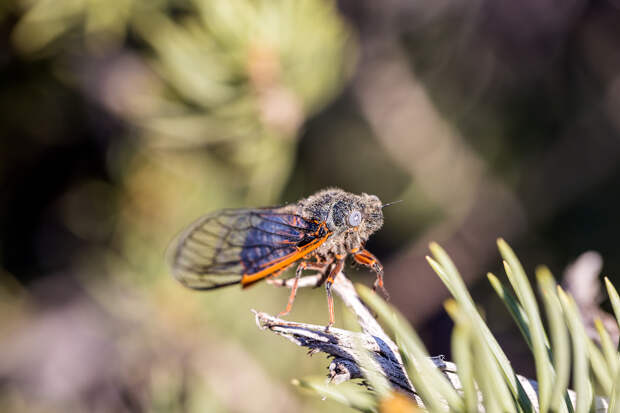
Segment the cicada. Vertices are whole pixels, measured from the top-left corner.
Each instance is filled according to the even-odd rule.
[[[376,274],[375,288],[383,288],[383,268],[378,259],[363,247],[369,237],[383,226],[383,204],[377,196],[365,194],[357,195],[338,189],[327,189],[294,203],[278,207],[220,210],[204,216],[193,223],[179,235],[169,251],[173,276],[187,287],[200,290],[208,290],[236,284],[246,287],[268,277],[276,277],[293,265],[297,265],[294,279],[287,306],[280,316],[288,314],[292,308],[299,280],[305,270],[317,271],[321,276],[317,285],[326,285],[329,315],[328,327],[334,324],[333,299],[331,289],[335,278],[342,270],[347,256],[352,256],[354,261],[373,270]]]

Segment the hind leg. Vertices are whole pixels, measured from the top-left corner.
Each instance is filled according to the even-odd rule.
[[[303,271],[307,269],[314,270],[325,271],[327,264],[319,264],[308,261],[301,261],[297,268],[293,283],[291,287],[291,292],[288,301],[287,306],[285,310],[278,314],[278,317],[284,316],[290,313],[295,299],[297,290],[299,286],[299,281],[301,277]],[[278,285],[288,285],[287,281],[281,280],[277,280],[282,282]]]

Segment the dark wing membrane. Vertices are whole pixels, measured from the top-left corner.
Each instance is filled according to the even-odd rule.
[[[182,284],[195,289],[212,289],[241,282],[244,275],[249,275],[264,271],[274,264],[297,252],[302,247],[316,239],[319,226],[316,222],[308,221],[297,215],[288,213],[282,213],[275,209],[244,209],[242,210],[223,210],[204,216],[188,227],[173,244],[169,253],[173,274]]]

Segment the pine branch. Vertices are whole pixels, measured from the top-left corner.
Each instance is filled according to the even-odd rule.
[[[345,304],[356,316],[362,332],[354,332],[333,327],[326,331],[325,326],[288,321],[254,310],[258,327],[263,330],[270,331],[289,340],[297,345],[308,348],[308,354],[312,355],[321,352],[333,357],[329,367],[328,381],[335,385],[353,379],[364,379],[363,370],[359,363],[363,351],[371,353],[377,365],[378,373],[385,377],[394,389],[413,398],[419,406],[425,406],[416,392],[408,376],[397,345],[392,340],[384,331],[362,301],[350,281],[344,274],[340,272],[332,288],[338,294]],[[454,363],[444,361],[443,355],[431,358],[436,367],[440,369],[455,389],[461,390],[462,386],[457,373],[457,367]],[[517,375],[535,411],[539,411],[537,390],[538,386],[536,381]],[[594,412],[607,412],[609,404],[605,398],[596,397]],[[315,275],[301,278],[299,285],[306,287],[315,285],[318,279]],[[293,282],[288,280],[271,280],[272,284],[290,287]],[[574,405],[577,394],[569,389],[569,395]],[[480,404],[480,411],[484,410]]]

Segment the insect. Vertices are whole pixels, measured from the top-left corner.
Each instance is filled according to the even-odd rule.
[[[338,189],[327,189],[294,203],[279,207],[248,209],[223,209],[204,216],[193,223],[179,235],[169,251],[173,276],[187,287],[199,290],[209,290],[240,283],[244,288],[268,277],[277,277],[292,265],[297,264],[294,280],[286,308],[278,316],[284,316],[290,312],[295,298],[299,280],[304,270],[317,271],[321,276],[316,286],[325,284],[329,311],[329,327],[334,324],[334,312],[331,288],[335,278],[342,269],[347,256],[351,255],[354,261],[368,267],[376,273],[375,290],[378,286],[385,292],[383,281],[383,267],[375,256],[363,248],[367,239],[383,225],[383,205],[377,196],[365,194],[357,195]]]

